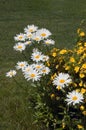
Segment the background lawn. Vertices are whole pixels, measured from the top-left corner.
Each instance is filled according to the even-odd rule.
[[[20,54],[16,53],[13,49],[14,41],[13,37],[17,34],[21,32],[23,32],[23,28],[27,26],[29,24],[34,24],[40,27],[41,28],[45,28],[49,29],[52,33],[53,34],[53,38],[56,42],[56,46],[60,48],[71,48],[75,45],[76,35],[76,31],[78,27],[79,27],[82,20],[85,20],[86,16],[86,0],[0,0],[0,130],[41,130],[43,129],[32,124],[32,119],[33,121],[32,114],[30,114],[34,111],[30,109],[28,104],[30,96],[30,92],[34,94],[35,90],[36,89],[30,88],[32,87],[27,85],[29,84],[21,77],[23,76],[17,76],[17,80],[23,85],[19,86],[14,83],[13,80],[5,77],[5,73],[11,69],[13,69],[17,61],[19,61],[23,60],[23,59]],[[83,29],[84,27],[86,31],[86,22],[83,23]]]

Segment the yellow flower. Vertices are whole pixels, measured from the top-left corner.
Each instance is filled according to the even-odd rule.
[[[55,73],[51,76],[51,80],[52,80],[56,77],[56,73]]]
[[[84,53],[83,55],[84,59],[86,57],[86,53]]]
[[[79,71],[79,66],[76,66],[74,69],[76,73]]]
[[[68,51],[64,49],[60,51],[59,54],[64,54]]]
[[[81,37],[85,36],[85,34],[86,33],[82,32],[79,34]]]
[[[77,31],[78,35],[80,32],[80,28],[78,28]]]
[[[86,84],[82,85],[86,88]]]
[[[65,70],[69,70],[70,68],[70,66],[65,66]]]
[[[70,60],[70,62],[74,63],[75,61],[74,57],[71,57]]]
[[[86,46],[86,41],[84,44],[85,48]]]
[[[79,84],[80,87],[83,86],[83,82],[81,81]]]
[[[62,88],[59,86],[55,87],[59,90]]]
[[[84,63],[81,68],[82,69],[86,69],[86,63]]]
[[[51,99],[55,98],[55,94],[51,93],[53,94],[50,95]]]
[[[60,49],[55,48],[54,47],[52,51],[58,51]]]
[[[84,78],[86,76],[82,73],[79,74],[80,78]]]
[[[86,89],[82,88],[81,91],[81,92],[83,95],[86,91]]]
[[[56,57],[57,53],[55,52],[53,52],[52,55],[54,57]]]
[[[80,90],[78,89],[76,89],[76,92],[80,92]]]
[[[83,51],[83,49],[79,49],[78,51],[77,49],[77,54],[81,54]]]
[[[56,69],[58,69],[59,65],[56,65]]]
[[[77,124],[78,129],[82,129],[83,127],[83,126],[78,124],[78,126]]]
[[[80,107],[80,110],[84,110],[84,106],[82,104]]]
[[[77,84],[75,83],[73,83],[74,87],[77,87]]]
[[[47,66],[50,66],[50,64],[48,60],[47,62]]]
[[[82,114],[86,116],[86,111],[83,111]]]
[[[65,123],[63,121],[62,126],[63,130],[65,127]]]
[[[79,46],[83,44],[80,42],[76,44]]]
[[[84,49],[83,46],[80,46],[79,49],[82,50]]]
[[[54,79],[52,75],[51,78],[52,81]]]

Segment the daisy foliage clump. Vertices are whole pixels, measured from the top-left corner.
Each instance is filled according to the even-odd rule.
[[[72,49],[68,49],[64,48],[64,49],[55,48],[55,41],[50,38],[52,34],[49,30],[44,28],[40,29],[36,26],[34,25],[28,25],[28,26],[24,28],[24,33],[17,34],[14,38],[15,42],[16,42],[13,48],[16,52],[21,52],[21,54],[24,60],[16,62],[15,69],[8,72],[6,73],[6,77],[13,78],[15,82],[17,79],[18,71],[20,71],[24,78],[27,83],[28,81],[28,88],[30,84],[32,87],[36,86],[36,94],[32,94],[31,97],[31,104],[29,104],[33,107],[34,105],[34,115],[35,115],[34,119],[35,119],[34,123],[39,124],[41,123],[51,130],[80,130],[78,129],[85,130],[86,128],[85,122],[86,116],[86,34],[80,29],[77,30],[77,36],[78,34],[77,42],[74,48]]]

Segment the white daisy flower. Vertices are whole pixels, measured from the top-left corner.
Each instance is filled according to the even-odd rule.
[[[45,67],[42,63],[36,63],[38,64],[33,64],[33,68],[40,72],[41,74],[41,70]]]
[[[10,71],[6,73],[6,77],[10,77],[10,78],[15,76],[17,72],[14,70],[10,70]]]
[[[26,35],[22,33],[18,34],[14,37],[15,42],[16,41],[25,41]]]
[[[63,73],[59,73],[59,75],[55,77],[55,79],[53,81],[53,85],[54,85],[58,86],[55,88],[59,89],[64,88],[66,85],[67,87],[69,83],[70,84],[72,80],[69,75],[70,74]]]
[[[14,47],[13,46],[14,50],[22,52],[24,50],[25,50],[26,47],[25,44],[18,42],[20,43],[17,43]]]
[[[42,40],[40,35],[39,35],[36,33],[34,33],[32,37],[32,39],[38,42]]]
[[[33,42],[30,41],[27,41],[23,44],[28,45],[29,45]]]
[[[40,73],[39,73],[34,69],[30,70],[29,72],[25,73],[24,74],[25,79],[27,79],[27,81],[32,80],[33,82],[36,81],[40,80],[41,76]]]
[[[29,64],[25,61],[20,61],[22,62],[18,62],[16,66],[16,69],[22,69],[22,70]]]
[[[38,27],[34,25],[29,25],[23,30],[27,33],[29,32],[32,33],[34,32],[37,31]]]
[[[74,91],[68,93],[67,96],[66,100],[64,100],[68,102],[67,103],[68,105],[73,104],[73,105],[78,104],[84,101],[81,101],[84,99],[82,94],[81,93],[74,90]]]
[[[40,29],[37,31],[37,33],[40,37],[41,36],[42,39],[47,38],[51,35],[51,32],[48,30],[44,28]]]
[[[31,57],[32,60],[38,62],[43,60],[43,56],[41,51],[40,53],[37,49],[34,49]]]
[[[44,40],[44,44],[49,45],[54,45],[55,43],[55,41],[51,39],[46,39],[48,40]]]
[[[49,74],[50,70],[48,67],[44,67],[41,72],[43,75],[48,74]]]
[[[30,39],[29,40],[32,38],[33,34],[29,32],[27,33],[26,34],[26,39]]]
[[[29,71],[33,69],[33,65],[29,65],[25,66],[22,70],[24,73],[31,72]]]
[[[44,62],[49,60],[49,56],[43,55],[43,60]]]

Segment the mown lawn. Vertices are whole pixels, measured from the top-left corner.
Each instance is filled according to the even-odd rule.
[[[19,55],[19,54],[14,51],[13,50],[14,41],[13,37],[18,33],[23,32],[23,28],[27,26],[29,24],[34,24],[40,27],[41,28],[45,28],[49,29],[52,33],[53,34],[53,38],[56,42],[56,46],[60,48],[71,48],[75,45],[76,35],[76,31],[80,24],[82,20],[86,20],[86,0],[1,0],[0,3],[0,130],[41,130],[41,128],[36,128],[36,126],[32,124],[32,120],[33,120],[32,116],[33,110],[30,109],[28,104],[30,96],[30,92],[34,94],[35,90],[24,80],[22,76],[18,76],[17,79],[21,83],[23,87],[16,85],[13,80],[9,79],[5,77],[5,73],[11,69],[13,69],[17,61],[20,61],[24,59]],[[86,30],[86,22],[83,23],[83,28],[85,28]]]

